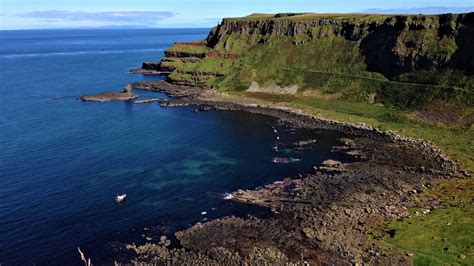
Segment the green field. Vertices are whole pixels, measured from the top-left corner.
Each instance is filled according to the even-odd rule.
[[[181,52],[197,54],[203,54],[209,52],[210,50],[208,47],[204,46],[185,45],[175,45],[165,51],[172,52]]]
[[[410,210],[412,217],[401,221],[394,221],[383,227],[378,231],[370,233],[373,235],[381,234],[384,231],[391,231],[391,236],[384,234],[382,238],[375,243],[384,249],[390,252],[409,254],[412,261],[415,265],[474,265],[474,210],[473,206],[474,188],[474,179],[465,180],[439,181],[432,190],[428,192],[428,195],[443,199],[447,207],[436,210],[424,215],[422,209],[416,209]]]

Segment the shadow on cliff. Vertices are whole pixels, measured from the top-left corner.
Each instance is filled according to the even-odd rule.
[[[394,24],[390,24],[392,18],[387,19],[381,26],[374,23],[369,24],[369,33],[362,41],[359,48],[361,52],[364,56],[368,71],[378,72],[388,78],[392,78],[402,73],[412,71],[412,67],[404,62],[394,53],[393,49],[397,44],[397,40],[401,32],[405,27],[406,17],[395,17],[396,21]]]
[[[460,19],[456,22],[464,25],[464,27],[460,28],[458,33],[455,39],[458,48],[452,56],[448,64],[454,69],[463,70],[470,75],[474,74],[474,12],[463,15]]]

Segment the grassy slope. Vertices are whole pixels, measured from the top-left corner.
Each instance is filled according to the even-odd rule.
[[[304,21],[320,19],[343,20],[357,22],[361,21],[368,22],[381,22],[397,14],[379,14],[345,13],[295,13],[289,16],[285,16],[285,14],[261,14],[257,13],[248,16],[242,17],[230,18],[226,18],[225,21],[256,21],[260,20],[291,21]],[[411,19],[415,19],[419,16],[415,15],[412,15],[408,17]]]
[[[473,205],[474,185],[474,179],[456,180],[444,180],[438,181],[432,189],[425,194],[426,198],[441,199],[447,207],[432,211],[428,214],[423,214],[423,209],[410,209],[411,217],[402,221],[394,221],[386,225],[382,225],[380,230],[369,233],[369,242],[377,245],[388,251],[395,252],[401,252],[407,254],[413,254],[412,260],[415,265],[474,265],[474,209]],[[390,230],[395,234],[391,237],[381,232]]]
[[[474,105],[474,76],[466,76],[461,72],[453,70],[447,70],[441,73],[435,73],[427,71],[402,75],[395,80],[389,80],[379,73],[366,71],[367,66],[362,55],[353,41],[349,41],[341,37],[336,36],[306,41],[302,44],[294,45],[291,39],[284,37],[274,38],[267,44],[254,46],[249,49],[243,47],[254,40],[246,40],[237,35],[229,35],[227,39],[227,48],[217,46],[216,50],[227,50],[233,53],[240,54],[245,53],[237,62],[222,71],[230,74],[214,86],[222,90],[246,90],[252,81],[257,81],[261,85],[268,85],[274,82],[280,85],[298,84],[301,90],[315,90],[327,93],[334,93],[343,92],[346,98],[364,100],[369,93],[377,93],[385,104],[395,105],[401,108],[417,108],[427,104],[436,99],[462,101],[469,105]],[[421,80],[413,81],[413,76],[426,78]],[[319,31],[330,31],[322,27]]]
[[[390,244],[403,252],[414,252],[413,262],[417,265],[442,265],[455,264],[474,265],[474,247],[472,239],[472,233],[474,230],[474,209],[471,203],[434,211],[430,215],[411,218],[401,222],[392,222],[387,228],[397,231],[395,237],[385,239],[386,243]],[[444,251],[445,247],[449,249]],[[462,259],[460,256],[466,256]]]
[[[232,64],[232,61],[221,58],[206,58],[204,59],[199,61],[195,63],[187,64],[180,69],[182,69],[187,71],[202,72],[210,72],[222,74],[226,73],[225,69],[229,69]]]
[[[211,50],[207,47],[203,46],[185,45],[175,45],[170,48],[166,50],[169,52],[181,52],[198,54],[202,53],[206,53],[210,51]]]

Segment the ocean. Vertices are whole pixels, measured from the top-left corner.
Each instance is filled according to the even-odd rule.
[[[158,104],[133,104],[128,102],[86,103],[77,100],[79,96],[108,91],[119,91],[130,82],[163,79],[158,76],[146,76],[127,73],[128,69],[140,67],[142,61],[158,61],[173,42],[205,39],[209,29],[116,29],[112,30],[56,30],[0,31],[0,264],[56,264],[81,265],[78,246],[97,264],[127,259],[130,254],[121,250],[124,243],[144,243],[165,234],[171,238],[175,232],[197,223],[228,215],[249,216],[268,216],[268,210],[227,200],[225,196],[238,189],[251,189],[289,177],[293,177],[313,171],[313,167],[327,158],[345,160],[329,150],[343,134],[332,131],[297,130],[280,125],[274,118],[238,112],[192,112],[194,107],[172,108],[160,108]],[[297,140],[316,139],[313,149],[296,150],[291,144]],[[117,204],[113,198],[123,192],[129,196],[123,204]],[[136,91],[142,98],[164,96],[159,93]],[[280,164],[271,161],[277,157],[293,158],[292,163]]]

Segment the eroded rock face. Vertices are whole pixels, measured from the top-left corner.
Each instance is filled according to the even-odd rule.
[[[250,86],[247,90],[247,92],[262,92],[266,93],[285,94],[296,94],[298,90],[298,85],[293,85],[285,87],[282,87],[275,84],[273,84],[267,87],[260,87],[258,83],[254,81],[253,81]]]
[[[195,53],[185,52],[169,51],[165,51],[165,56],[168,57],[184,58],[188,57],[203,58],[206,56],[206,53]]]
[[[162,65],[162,62],[143,62],[141,68],[137,69],[130,69],[129,72],[132,73],[136,74],[155,75],[167,75],[176,69],[174,68]]]
[[[142,69],[150,70],[154,70],[161,71],[162,69],[161,62],[143,62],[142,65]]]
[[[271,39],[281,36],[294,38],[296,44],[305,40],[331,38],[338,36],[350,40],[365,58],[367,70],[381,73],[390,78],[418,70],[439,70],[448,67],[474,73],[474,13],[465,14],[423,15],[399,16],[381,15],[376,19],[348,16],[340,18],[329,17],[325,18],[302,18],[297,20],[272,18],[258,19],[224,19],[220,25],[211,31],[207,39],[209,47],[214,47],[227,40],[227,36],[232,34],[239,36],[248,41],[247,45],[251,46],[261,43],[271,42]]]

